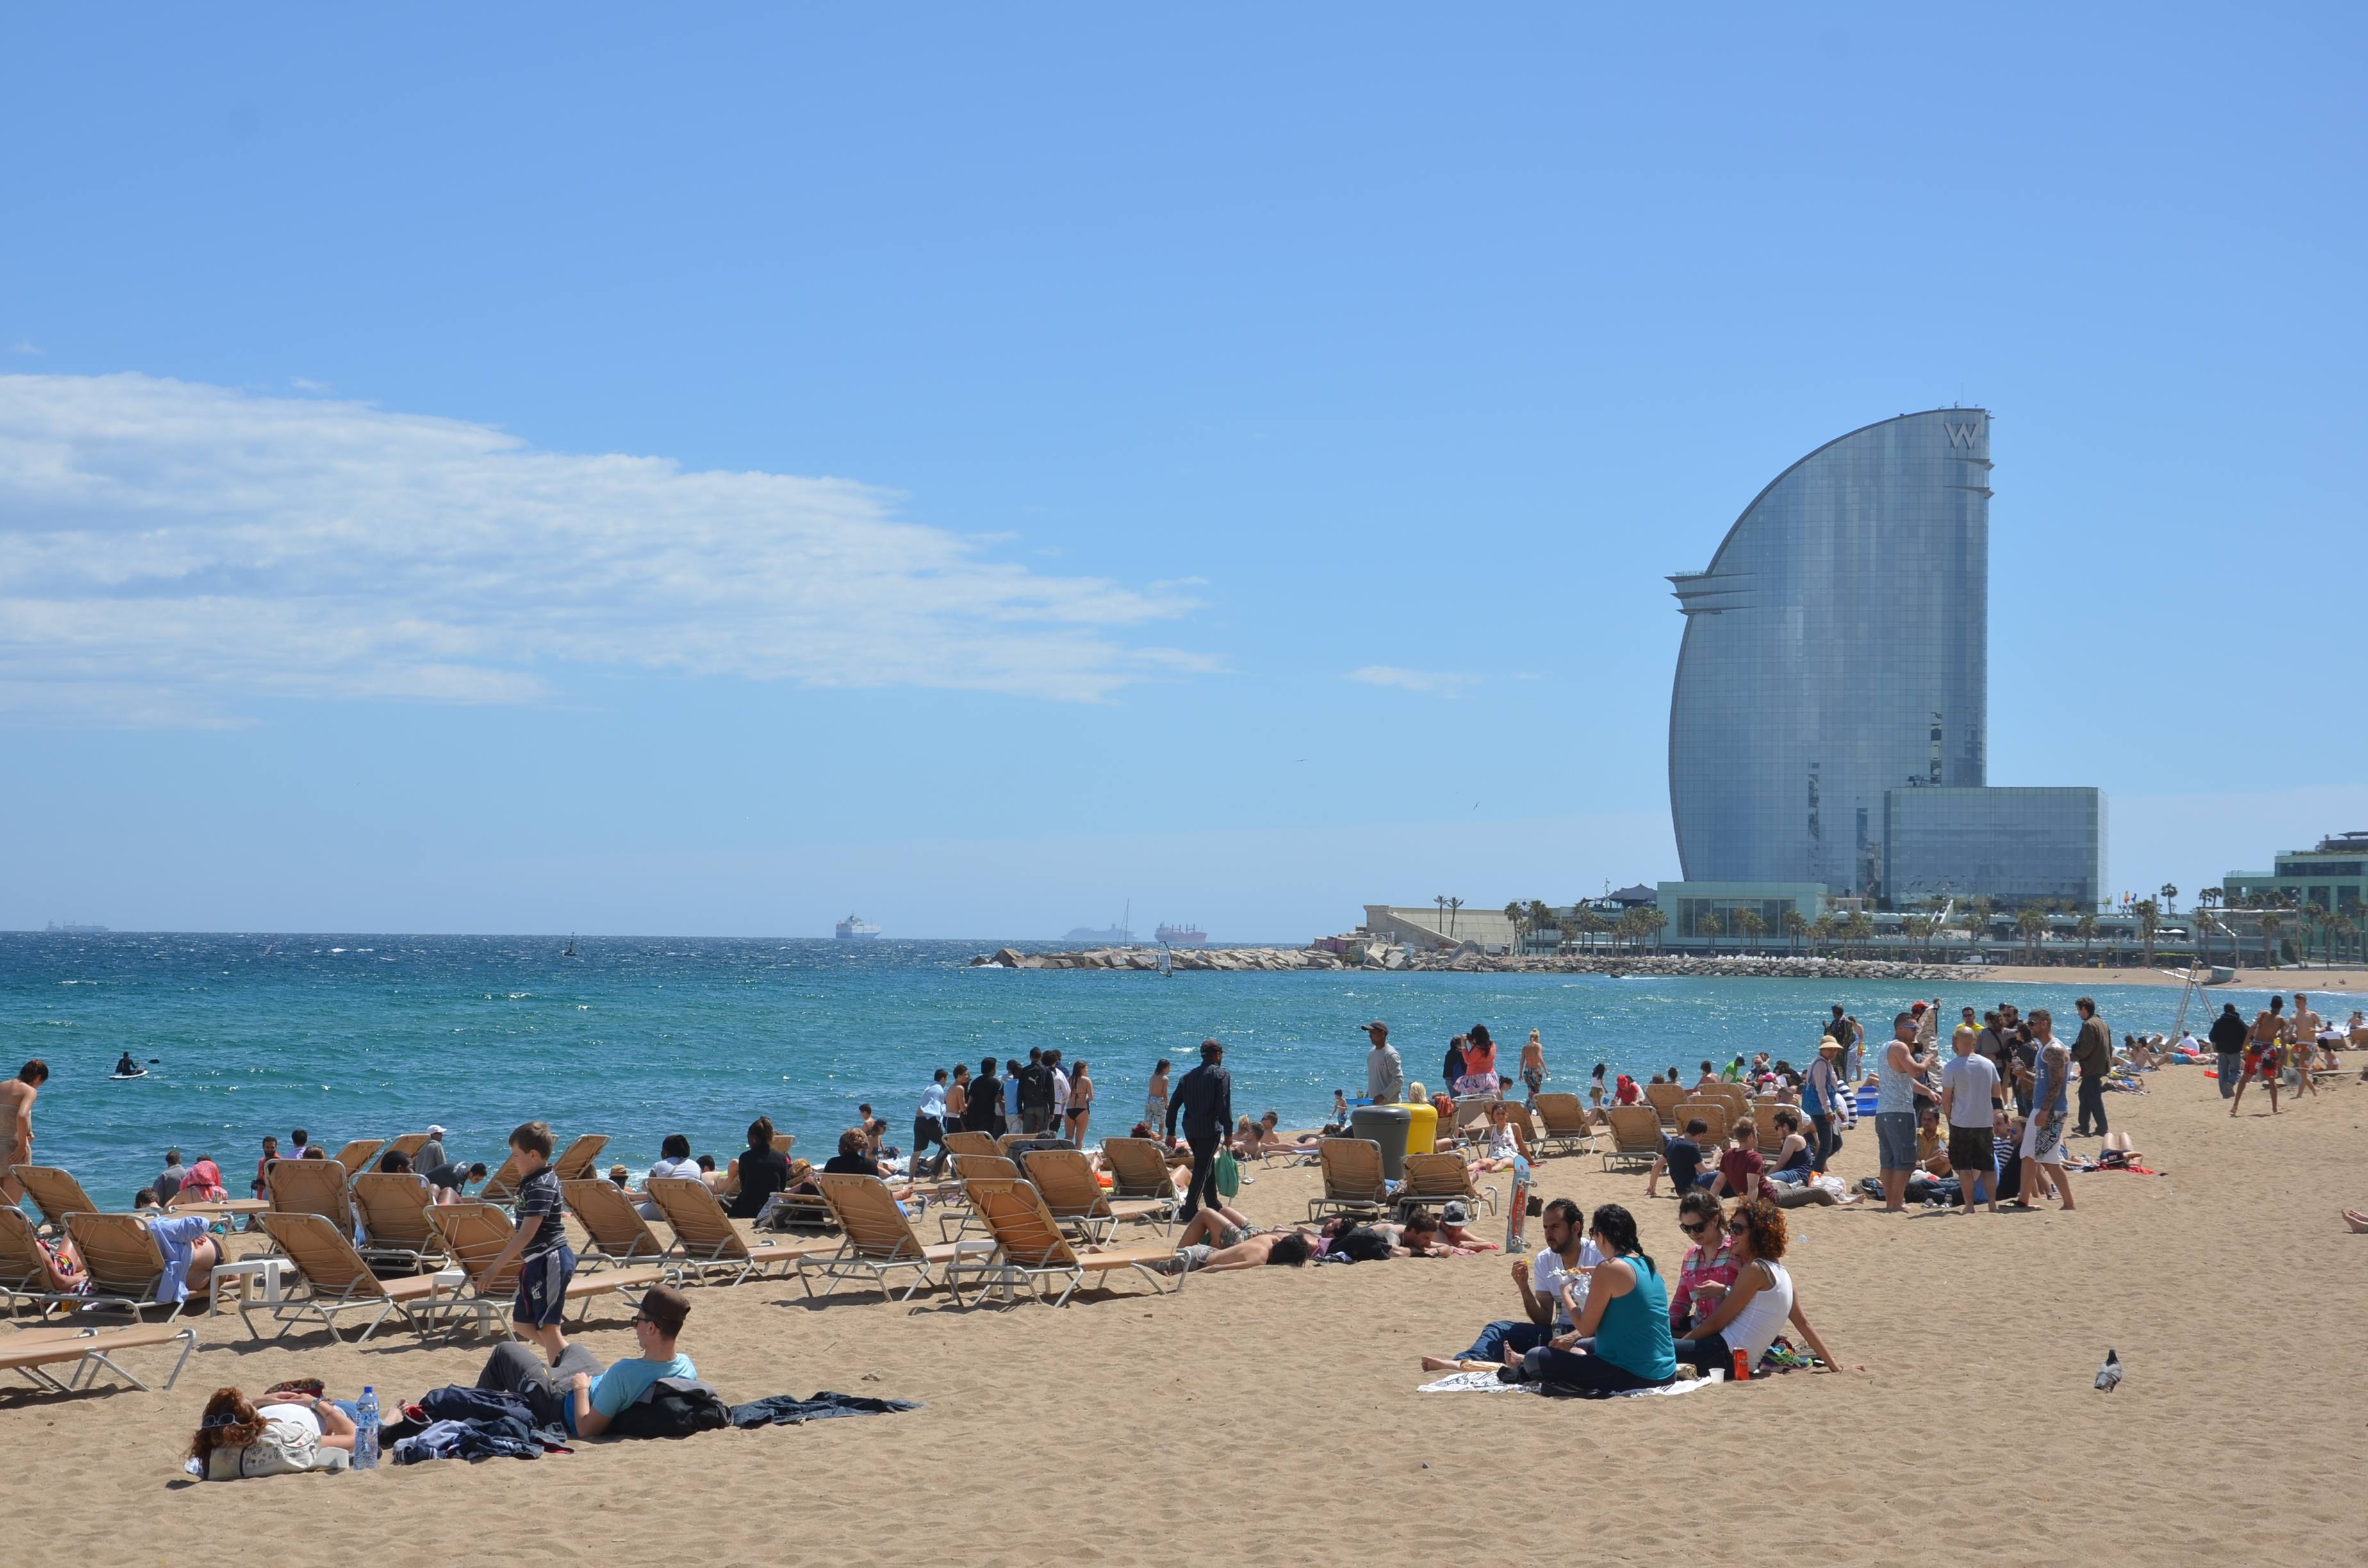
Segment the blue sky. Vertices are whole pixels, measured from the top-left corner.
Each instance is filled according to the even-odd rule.
[[[0,197],[0,799],[11,817],[0,926],[78,915],[125,927],[818,934],[852,908],[901,935],[1020,936],[1113,917],[1198,919],[1221,937],[1293,937],[1353,924],[1362,901],[1570,896],[1676,874],[1664,775],[1668,688],[1681,627],[1663,574],[1700,565],[1761,484],[1817,443],[1878,417],[1963,400],[1994,409],[1991,781],[2100,784],[2112,794],[2112,880],[2192,889],[2322,833],[2368,825],[2362,711],[2362,15],[2353,6],[2243,11],[2159,6],[1595,16],[1550,7],[1452,17],[1415,9],[710,11],[699,25],[599,8],[408,11],[396,23],[315,12],[9,14]]]

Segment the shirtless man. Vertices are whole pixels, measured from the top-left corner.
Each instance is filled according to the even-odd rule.
[[[1177,1250],[1189,1272],[1230,1271],[1270,1266],[1304,1266],[1313,1255],[1315,1236],[1302,1230],[1289,1229],[1260,1233],[1254,1231],[1247,1216],[1220,1205],[1201,1209],[1179,1235]]]
[[[32,1163],[31,1111],[40,1089],[50,1074],[45,1062],[36,1059],[28,1062],[15,1078],[0,1084],[0,1197],[13,1206],[25,1196],[21,1186],[12,1176],[13,1165]]]
[[[2246,1086],[2258,1076],[2266,1084],[2274,1115],[2278,1114],[2279,1075],[2278,1068],[2279,1040],[2283,1026],[2283,996],[2273,995],[2268,1008],[2259,1014],[2248,1032],[2243,1073],[2231,1103],[2230,1117],[2236,1117]]]
[[[2320,1046],[2317,1039],[2325,1022],[2309,1007],[2307,994],[2297,993],[2294,998],[2294,1009],[2289,1025],[2293,1045],[2290,1059],[2297,1073],[2299,1088],[2316,1096],[2317,1091],[2313,1074],[2319,1060]]]

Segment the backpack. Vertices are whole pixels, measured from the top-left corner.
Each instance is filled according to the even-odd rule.
[[[1358,1226],[1342,1233],[1335,1239],[1331,1251],[1333,1256],[1352,1263],[1389,1260],[1393,1253],[1392,1244],[1382,1233],[1369,1226]]]
[[[663,1377],[657,1381],[612,1421],[608,1430],[613,1435],[627,1437],[680,1437],[725,1426],[730,1419],[728,1407],[713,1388],[700,1381]]]

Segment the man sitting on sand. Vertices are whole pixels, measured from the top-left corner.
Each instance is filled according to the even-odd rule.
[[[527,1344],[513,1340],[496,1346],[474,1386],[516,1394],[528,1405],[539,1426],[564,1426],[570,1434],[586,1437],[603,1436],[617,1418],[661,1379],[697,1379],[695,1366],[677,1345],[691,1305],[688,1298],[673,1286],[653,1286],[643,1298],[632,1324],[638,1354],[605,1369],[580,1344],[566,1345],[557,1363],[547,1367]]]
[[[1705,1119],[1694,1117],[1687,1121],[1683,1136],[1666,1136],[1661,1153],[1648,1173],[1645,1197],[1657,1197],[1657,1184],[1665,1171],[1672,1179],[1673,1196],[1681,1198],[1695,1187],[1702,1163],[1715,1145]]]
[[[1531,1261],[1513,1260],[1510,1272],[1521,1296],[1525,1320],[1502,1320],[1486,1324],[1472,1346],[1454,1358],[1424,1358],[1420,1365],[1425,1371],[1492,1370],[1502,1363],[1507,1349],[1521,1353],[1545,1343],[1555,1333],[1567,1331],[1569,1322],[1566,1299],[1570,1286],[1602,1260],[1598,1247],[1583,1237],[1580,1210],[1570,1199],[1557,1199],[1546,1205],[1543,1221],[1543,1247]]]

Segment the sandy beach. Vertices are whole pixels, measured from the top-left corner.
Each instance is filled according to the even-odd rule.
[[[2298,991],[2307,994],[2368,994],[2368,971],[2355,968],[2311,969],[2290,967],[2273,970],[2263,968],[2239,969],[2231,982],[2207,988],[2207,994],[2233,1000],[2232,993],[2264,990],[2290,996]],[[2060,966],[1989,966],[1984,975],[2000,981],[2073,988],[2083,984],[2180,987],[2185,983],[2178,975],[2139,967],[2070,970]],[[2330,1015],[2330,1008],[2317,1008],[2323,1017]]]
[[[1418,1392],[1417,1357],[1459,1350],[1482,1323],[1519,1310],[1499,1256],[1200,1277],[1175,1296],[1123,1286],[1062,1309],[955,1310],[927,1295],[912,1310],[863,1294],[810,1305],[793,1283],[700,1290],[682,1346],[730,1399],[830,1389],[927,1401],[921,1412],[652,1443],[586,1442],[572,1455],[200,1485],[176,1469],[198,1410],[212,1388],[314,1374],[348,1396],[367,1381],[392,1397],[475,1376],[485,1343],[427,1347],[398,1330],[358,1349],[313,1333],[250,1342],[233,1314],[198,1320],[202,1346],[173,1393],[0,1394],[0,1442],[12,1473],[0,1509],[10,1532],[97,1564],[219,1562],[253,1538],[355,1558],[451,1551],[521,1563],[806,1561],[1167,1563],[1252,1552],[1290,1561],[1408,1562],[1531,1551],[1545,1520],[1564,1556],[1693,1564],[1747,1544],[1843,1564],[1895,1564],[1932,1555],[2002,1564],[2060,1552],[2107,1563],[2358,1563],[2368,1536],[2350,1491],[2365,1351],[2341,1321],[2368,1238],[2345,1234],[2335,1210],[2368,1199],[2355,1167],[2330,1153],[2359,1142],[2368,1088],[2348,1081],[2273,1118],[2254,1096],[2234,1120],[2200,1069],[2169,1068],[2108,1106],[2159,1175],[2077,1176],[2078,1210],[1987,1216],[1795,1210],[1793,1266],[1804,1308],[1853,1373],[1793,1375],[1666,1399],[1599,1402]],[[1671,1199],[1643,1199],[1644,1177],[1573,1155],[1543,1165],[1542,1192],[1636,1210],[1648,1250],[1672,1271],[1681,1253]],[[1253,1165],[1239,1205],[1269,1222],[1304,1217],[1312,1170]],[[631,1333],[612,1306],[578,1335],[605,1359],[630,1353]],[[1863,1125],[1837,1161],[1851,1179],[1871,1171],[1875,1140]],[[2090,1386],[2109,1345],[2128,1369],[2115,1394]]]

